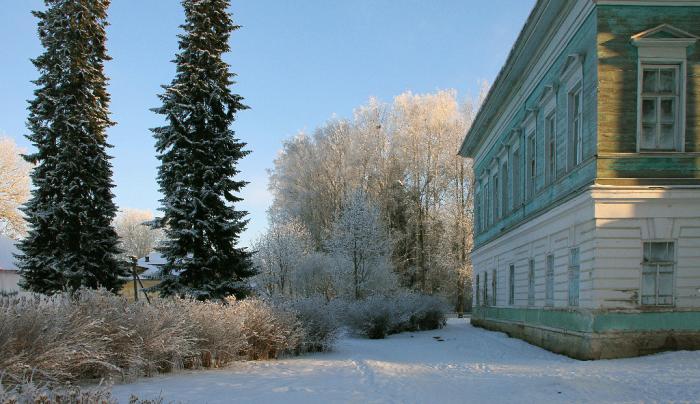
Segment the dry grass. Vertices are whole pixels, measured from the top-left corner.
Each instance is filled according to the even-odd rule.
[[[296,351],[305,332],[293,312],[276,309],[269,303],[255,299],[219,303],[174,299],[157,299],[151,305],[144,302],[132,302],[104,291],[82,291],[72,296],[63,294],[54,296],[8,297],[0,299],[0,372],[3,385],[16,385],[28,381],[67,383],[80,380],[116,377],[128,378],[185,367],[219,367],[236,360],[275,359],[280,353]]]

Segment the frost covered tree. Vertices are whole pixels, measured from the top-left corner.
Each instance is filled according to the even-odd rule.
[[[381,218],[379,208],[368,200],[363,192],[357,190],[351,192],[333,225],[327,243],[327,248],[331,257],[335,262],[335,281],[337,293],[360,299],[375,291],[386,291],[395,287],[395,277],[390,266],[391,244]]]
[[[157,243],[162,237],[162,230],[153,228],[150,224],[154,218],[152,212],[148,210],[130,209],[121,209],[115,219],[114,225],[120,241],[119,246],[125,256],[134,256],[139,258],[143,257],[152,252]]]
[[[231,32],[237,29],[227,11],[229,0],[182,0],[186,21],[181,27],[185,32],[179,36],[180,53],[176,55],[176,77],[160,96],[162,106],[153,110],[165,117],[167,125],[153,129],[159,161],[158,180],[163,196],[162,203],[163,218],[160,224],[165,227],[165,237],[160,250],[167,262],[164,267],[165,279],[159,286],[161,295],[189,295],[201,300],[222,298],[233,294],[241,298],[249,289],[247,278],[254,274],[248,250],[237,246],[240,233],[245,229],[247,212],[235,209],[235,204],[242,199],[236,195],[247,183],[236,178],[239,173],[237,162],[249,153],[230,128],[238,111],[247,108],[242,102],[242,97],[230,91],[234,76],[221,56],[230,50],[228,42]]]
[[[106,52],[106,33],[108,0],[45,0],[46,10],[33,13],[39,19],[38,33],[45,52],[32,61],[39,71],[34,98],[30,102],[28,124],[30,133],[27,137],[37,150],[25,158],[35,165],[31,175],[34,186],[31,198],[24,209],[28,224],[28,235],[19,246],[22,254],[18,257],[23,279],[23,287],[36,292],[49,293],[86,287],[103,287],[113,291],[119,290],[123,281],[119,277],[126,272],[116,259],[118,238],[111,224],[117,209],[113,201],[110,157],[107,153],[106,129],[113,124],[108,115],[109,94],[106,89],[107,81],[103,69],[104,61],[110,59]]]
[[[273,219],[266,233],[255,242],[253,247],[254,253],[253,260],[257,270],[256,283],[269,294],[295,295],[294,280],[296,272],[312,249],[312,242],[309,232],[300,221],[292,219],[288,220]]]
[[[26,202],[30,194],[30,179],[29,174],[32,166],[20,156],[23,151],[17,147],[16,143],[10,138],[2,137],[0,140],[0,233],[13,238],[19,237],[25,233],[25,222],[20,210],[20,206]]]
[[[318,250],[323,250],[335,219],[352,189],[360,189],[380,210],[380,215],[392,240],[391,264],[402,286],[430,293],[442,294],[461,307],[470,281],[469,253],[471,249],[472,191],[471,162],[457,155],[457,151],[468,128],[480,99],[467,99],[460,104],[455,91],[449,90],[426,94],[403,93],[388,104],[374,99],[356,109],[352,119],[335,118],[317,128],[311,135],[302,133],[284,143],[270,176],[270,189],[274,197],[272,211],[279,215],[298,219],[309,229]],[[482,96],[487,88],[483,85]]]

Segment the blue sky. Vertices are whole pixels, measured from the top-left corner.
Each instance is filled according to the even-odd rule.
[[[249,211],[251,222],[241,241],[246,245],[266,228],[266,208],[272,202],[267,187],[267,175],[282,141],[302,130],[311,131],[334,115],[348,116],[371,96],[387,101],[407,90],[417,93],[453,88],[462,96],[477,94],[480,80],[494,81],[535,0],[294,0],[240,0],[231,2],[234,20],[243,27],[231,36],[232,52],[225,57],[238,77],[234,90],[243,96],[251,109],[240,113],[233,128],[252,152],[240,165],[243,179],[251,182],[242,194],[245,200],[240,207]],[[118,123],[108,133],[113,157],[116,203],[121,207],[155,210],[159,207],[153,141],[149,128],[162,124],[162,120],[148,109],[159,105],[157,97],[161,85],[170,82],[174,74],[173,57],[177,50],[177,32],[184,17],[178,0],[113,0],[109,11],[108,50],[113,59],[106,64],[106,73],[110,79],[112,119]],[[22,147],[30,147],[25,138],[26,100],[31,98],[36,71],[30,61],[42,52],[36,33],[36,20],[29,11],[43,8],[43,0],[0,0],[0,113],[0,135],[14,138]]]

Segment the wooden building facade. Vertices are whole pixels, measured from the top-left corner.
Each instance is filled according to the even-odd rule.
[[[667,349],[700,349],[700,41],[700,1],[616,0],[538,0],[461,147],[460,155],[474,159],[476,186],[475,200],[474,303],[473,324],[504,331],[549,349],[579,358],[590,359],[632,356]]]

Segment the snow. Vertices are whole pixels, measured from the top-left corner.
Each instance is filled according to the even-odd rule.
[[[336,351],[265,362],[241,362],[223,370],[191,371],[160,376],[114,387],[114,396],[126,404],[132,392],[144,399],[161,395],[167,401],[199,403],[257,402],[314,403],[350,402],[369,403],[532,402],[585,402],[696,401],[700,395],[700,352],[671,352],[636,358],[593,361],[579,361],[555,354],[502,334],[473,327],[464,319],[450,319],[446,328],[434,331],[407,333],[392,336],[384,340],[372,340],[347,337],[339,340]]]
[[[0,235],[0,270],[4,270],[17,271],[18,269],[15,262],[14,254],[19,254],[19,251],[16,246],[16,242],[7,237],[3,235]]]

